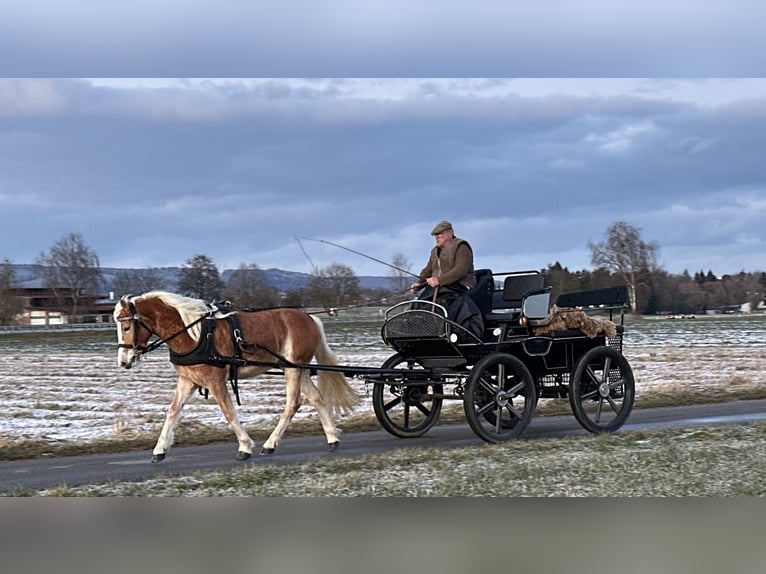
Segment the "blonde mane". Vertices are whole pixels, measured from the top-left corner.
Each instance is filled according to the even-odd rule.
[[[201,317],[210,314],[211,310],[214,310],[213,318],[224,318],[234,313],[232,312],[222,312],[213,304],[207,304],[203,300],[163,291],[150,291],[134,299],[157,298],[167,305],[174,308],[179,314],[181,319],[185,325],[189,325]],[[197,323],[188,329],[190,336],[197,342],[201,334],[201,324]]]

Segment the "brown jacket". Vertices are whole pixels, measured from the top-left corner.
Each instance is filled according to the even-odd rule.
[[[419,280],[422,284],[431,276],[437,277],[441,285],[459,284],[468,289],[476,286],[476,280],[474,272],[472,247],[466,241],[455,236],[444,248],[434,247],[431,252],[428,263],[419,274]]]

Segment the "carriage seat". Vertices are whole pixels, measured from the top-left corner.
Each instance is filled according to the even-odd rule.
[[[544,292],[544,276],[539,273],[525,273],[516,275],[510,275],[505,278],[502,290],[494,291],[492,295],[492,306],[490,311],[484,315],[488,321],[508,321],[518,319],[520,315],[524,298],[533,293]]]
[[[478,307],[483,316],[490,312],[492,305],[492,300],[494,289],[494,278],[491,269],[480,269],[475,271],[475,275],[477,280],[477,286],[468,291],[468,295]]]
[[[559,295],[556,301],[557,306],[563,308],[582,308],[595,307],[616,308],[629,305],[628,292],[626,285],[615,286],[591,290],[575,292],[563,293]]]

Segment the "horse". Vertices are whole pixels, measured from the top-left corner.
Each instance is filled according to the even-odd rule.
[[[113,314],[118,334],[118,368],[131,369],[143,355],[163,344],[167,345],[178,377],[174,396],[167,411],[162,429],[152,453],[152,463],[164,460],[173,441],[173,432],[183,407],[195,389],[212,395],[238,439],[237,460],[247,460],[252,454],[254,443],[239,420],[227,386],[228,379],[238,398],[237,377],[250,378],[276,367],[282,369],[286,384],[285,407],[275,427],[262,446],[260,454],[266,456],[274,453],[293,416],[299,410],[302,394],[318,412],[330,452],[339,447],[339,432],[333,421],[333,415],[352,411],[360,399],[349,384],[338,364],[336,356],[328,345],[321,320],[296,308],[280,308],[242,312],[234,311],[224,305],[209,305],[202,300],[162,291],[151,291],[137,296],[125,295],[116,303]],[[312,358],[329,369],[317,368],[317,386],[312,380],[309,365]]]

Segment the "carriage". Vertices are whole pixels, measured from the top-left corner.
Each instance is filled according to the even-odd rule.
[[[467,294],[480,309],[484,328],[479,334],[450,319],[446,308],[430,301],[408,301],[387,309],[381,335],[384,342],[396,352],[377,371],[365,375],[366,382],[373,385],[373,408],[380,425],[392,435],[403,438],[422,436],[438,421],[444,400],[462,400],[467,421],[477,436],[491,444],[522,436],[528,426],[540,399],[568,398],[575,418],[588,431],[598,433],[616,431],[626,421],[632,409],[635,396],[634,378],[628,362],[622,353],[627,288],[619,287],[560,294],[550,307],[551,287],[544,287],[544,275],[534,271],[501,273],[482,270],[477,272],[477,286]]]
[[[113,316],[118,330],[118,365],[129,370],[145,354],[165,344],[178,375],[175,393],[153,452],[152,462],[163,461],[173,441],[173,432],[183,407],[195,389],[213,396],[236,435],[239,447],[237,459],[250,458],[254,443],[239,419],[226,386],[229,382],[239,403],[238,380],[275,370],[285,374],[286,395],[284,412],[259,452],[272,455],[304,396],[317,410],[331,452],[339,446],[338,432],[332,414],[352,409],[359,401],[345,377],[359,377],[372,386],[373,410],[383,429],[401,438],[423,436],[438,420],[444,400],[461,399],[470,428],[482,439],[493,444],[524,435],[540,399],[568,398],[576,418],[585,429],[595,433],[619,430],[632,410],[635,394],[632,370],[622,353],[623,323],[628,291],[623,287],[561,294],[550,307],[550,289],[539,272],[494,273],[484,270],[477,272],[477,286],[466,294],[477,306],[481,327],[472,322],[470,328],[451,318],[447,309],[433,301],[406,301],[387,309],[381,333],[384,342],[396,352],[381,367],[341,366],[328,345],[320,319],[297,309],[234,310],[228,303],[214,304],[166,292],[151,292],[138,296],[123,296],[116,305]],[[317,386],[310,378],[317,373]]]

